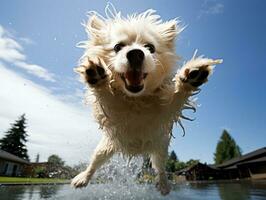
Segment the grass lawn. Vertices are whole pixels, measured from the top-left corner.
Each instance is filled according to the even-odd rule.
[[[44,178],[34,178],[16,177],[1,177],[0,175],[0,184],[5,184],[3,183],[10,184],[41,184],[58,183],[67,183],[70,181],[66,179],[62,179]]]

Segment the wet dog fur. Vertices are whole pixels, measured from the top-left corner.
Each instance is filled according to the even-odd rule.
[[[194,109],[192,103],[189,98],[202,84],[207,82],[209,76],[212,72],[214,65],[222,62],[217,60],[194,56],[179,69],[176,68],[178,59],[175,49],[175,40],[182,30],[179,21],[175,19],[163,22],[154,10],[148,10],[142,13],[131,15],[125,18],[116,12],[111,18],[104,18],[93,11],[85,27],[89,36],[88,40],[81,44],[86,49],[80,61],[80,66],[75,69],[96,99],[92,104],[94,115],[103,132],[102,138],[96,149],[86,170],[77,175],[72,181],[71,185],[77,188],[86,186],[96,170],[106,162],[114,153],[119,152],[129,156],[135,156],[145,154],[150,154],[152,166],[157,172],[157,188],[164,196],[170,192],[170,188],[165,171],[165,165],[168,154],[168,148],[174,123],[179,122],[183,116],[181,111],[185,108]]]

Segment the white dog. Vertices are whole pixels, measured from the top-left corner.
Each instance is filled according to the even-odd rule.
[[[163,22],[153,9],[146,12],[129,16],[125,18],[115,11],[112,17],[104,18],[95,12],[91,13],[86,29],[90,37],[88,41],[83,43],[86,50],[81,60],[81,65],[76,69],[96,98],[93,107],[95,117],[103,132],[103,136],[93,155],[90,163],[86,170],[77,175],[72,181],[72,186],[77,188],[86,186],[96,170],[102,165],[116,152],[121,152],[126,155],[133,156],[148,153],[151,157],[152,165],[158,173],[158,179],[157,188],[163,195],[168,194],[170,190],[165,171],[165,163],[168,156],[168,147],[174,122],[180,122],[182,108],[193,108],[188,98],[197,90],[199,86],[206,82],[208,77],[211,73],[214,65],[222,62],[222,60],[214,60],[195,56],[173,75],[173,71],[178,58],[175,52],[175,39],[182,30],[177,19]]]

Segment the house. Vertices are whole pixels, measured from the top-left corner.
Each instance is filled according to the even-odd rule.
[[[182,170],[179,171],[175,174],[185,176],[187,180],[210,180],[233,179],[241,179],[245,178],[258,179],[266,179],[266,147],[258,149],[249,153],[236,158],[231,159],[221,164],[217,165],[209,165],[200,163],[200,162]]]
[[[48,175],[47,170],[49,165],[48,162],[33,162],[31,163],[25,167],[25,175],[29,177],[36,177],[41,178],[48,177]]]
[[[242,156],[226,161],[224,163],[214,166],[218,168],[227,173],[230,178],[243,178],[262,179],[266,179],[266,147],[260,149],[258,149]]]
[[[0,149],[0,175],[3,176],[22,176],[24,172],[25,166],[28,166],[30,163],[27,161],[12,154],[7,152]]]
[[[213,167],[209,165],[198,162],[198,163],[195,164],[191,166],[181,170],[176,173],[178,175],[185,176],[186,180],[193,181],[199,180],[203,180],[218,179],[220,172],[220,170]]]

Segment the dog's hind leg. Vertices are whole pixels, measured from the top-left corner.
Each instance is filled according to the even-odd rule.
[[[165,170],[165,168],[166,160],[168,156],[167,149],[163,152],[156,152],[152,154],[151,153],[152,167],[156,170],[157,174],[157,178],[156,176],[157,181],[156,185],[157,189],[161,192],[162,195],[166,195],[170,192],[171,188],[169,184]]]
[[[73,179],[71,183],[72,186],[76,188],[79,188],[87,186],[88,183],[95,171],[103,165],[114,153],[114,149],[112,143],[105,137],[102,138],[102,139],[95,150],[95,151],[91,159],[91,162],[85,171],[82,172],[75,177]]]

